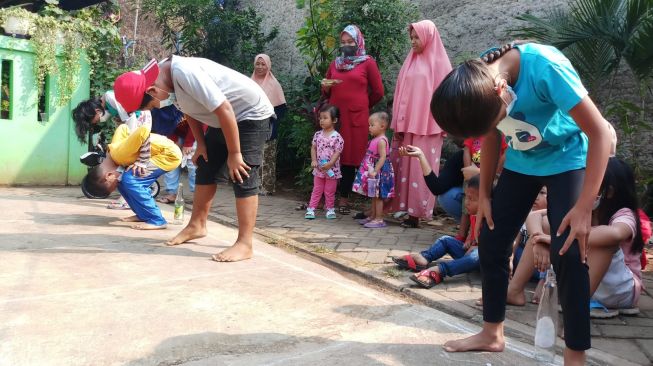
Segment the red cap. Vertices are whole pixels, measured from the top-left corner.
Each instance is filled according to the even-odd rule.
[[[114,86],[114,92],[116,100],[120,103],[127,113],[132,113],[140,107],[146,90],[154,84],[159,74],[159,68],[156,59],[152,59],[144,68],[139,71],[133,71],[124,73],[115,79]]]

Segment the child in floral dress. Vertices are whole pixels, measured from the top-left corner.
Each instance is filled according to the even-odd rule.
[[[390,119],[388,114],[384,112],[378,112],[373,114],[369,118],[369,131],[372,138],[368,144],[367,151],[356,175],[352,190],[367,197],[372,197],[371,215],[366,219],[358,221],[367,228],[381,228],[387,226],[383,219],[383,200],[394,197],[394,174],[392,166],[387,158],[389,153],[389,144],[385,133],[389,125]]]

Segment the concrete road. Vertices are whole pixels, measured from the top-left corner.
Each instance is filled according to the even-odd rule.
[[[532,346],[510,340],[504,353],[447,354],[441,346],[444,342],[477,331],[478,327],[427,307],[412,304],[352,281],[329,269],[262,242],[255,242],[255,258],[245,262],[221,264],[210,261],[208,256],[226,247],[236,238],[234,229],[210,222],[208,237],[177,247],[166,247],[161,244],[179,230],[175,225],[164,231],[136,231],[118,220],[132,212],[107,210],[105,201],[81,199],[75,188],[0,188],[0,205],[3,219],[0,223],[0,365],[339,365],[532,365]],[[168,205],[165,209],[168,217],[172,214]]]

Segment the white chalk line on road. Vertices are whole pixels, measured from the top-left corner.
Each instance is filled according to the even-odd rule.
[[[387,299],[378,296],[375,292],[369,291],[365,291],[359,288],[353,286],[304,269],[295,265],[283,261],[261,252],[257,252],[256,255],[261,256],[269,260],[294,270],[336,285],[348,290],[376,300],[386,304],[392,304],[393,302]],[[458,319],[461,324],[455,324],[449,321],[440,318],[436,318],[433,312],[421,312],[411,307],[407,310],[423,320],[436,321],[452,329],[469,334],[475,334],[474,329],[468,326],[462,325],[469,322],[462,319]],[[506,340],[506,349],[513,351],[527,357],[533,357],[533,353],[526,348],[511,341]],[[315,351],[309,354],[316,354],[330,349],[333,346],[331,345]],[[217,240],[221,239],[209,233],[207,236]],[[287,359],[295,359],[302,356],[295,356]],[[447,317],[454,318],[451,315],[444,313]],[[440,311],[434,309],[436,313]]]

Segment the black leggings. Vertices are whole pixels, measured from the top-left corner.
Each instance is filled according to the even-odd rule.
[[[538,193],[543,185],[547,186],[548,217],[551,229],[551,261],[557,276],[558,292],[563,312],[565,343],[568,348],[579,351],[590,349],[589,286],[588,266],[581,262],[579,249],[576,240],[564,256],[558,254],[569,233],[569,228],[560,237],[554,237],[563,218],[576,202],[581,190],[585,172],[584,169],[570,171],[555,175],[542,177],[526,175],[504,169],[492,194],[492,215],[494,222],[494,229],[490,231],[484,222],[479,238],[479,252],[482,277],[483,311],[484,321],[492,323],[502,322],[505,318],[506,299],[509,274],[509,260],[512,242],[526,218]]]
[[[341,165],[341,171],[342,177],[339,183],[339,190],[340,196],[344,198],[348,198],[352,190],[353,183],[354,181],[357,168],[356,166]]]

